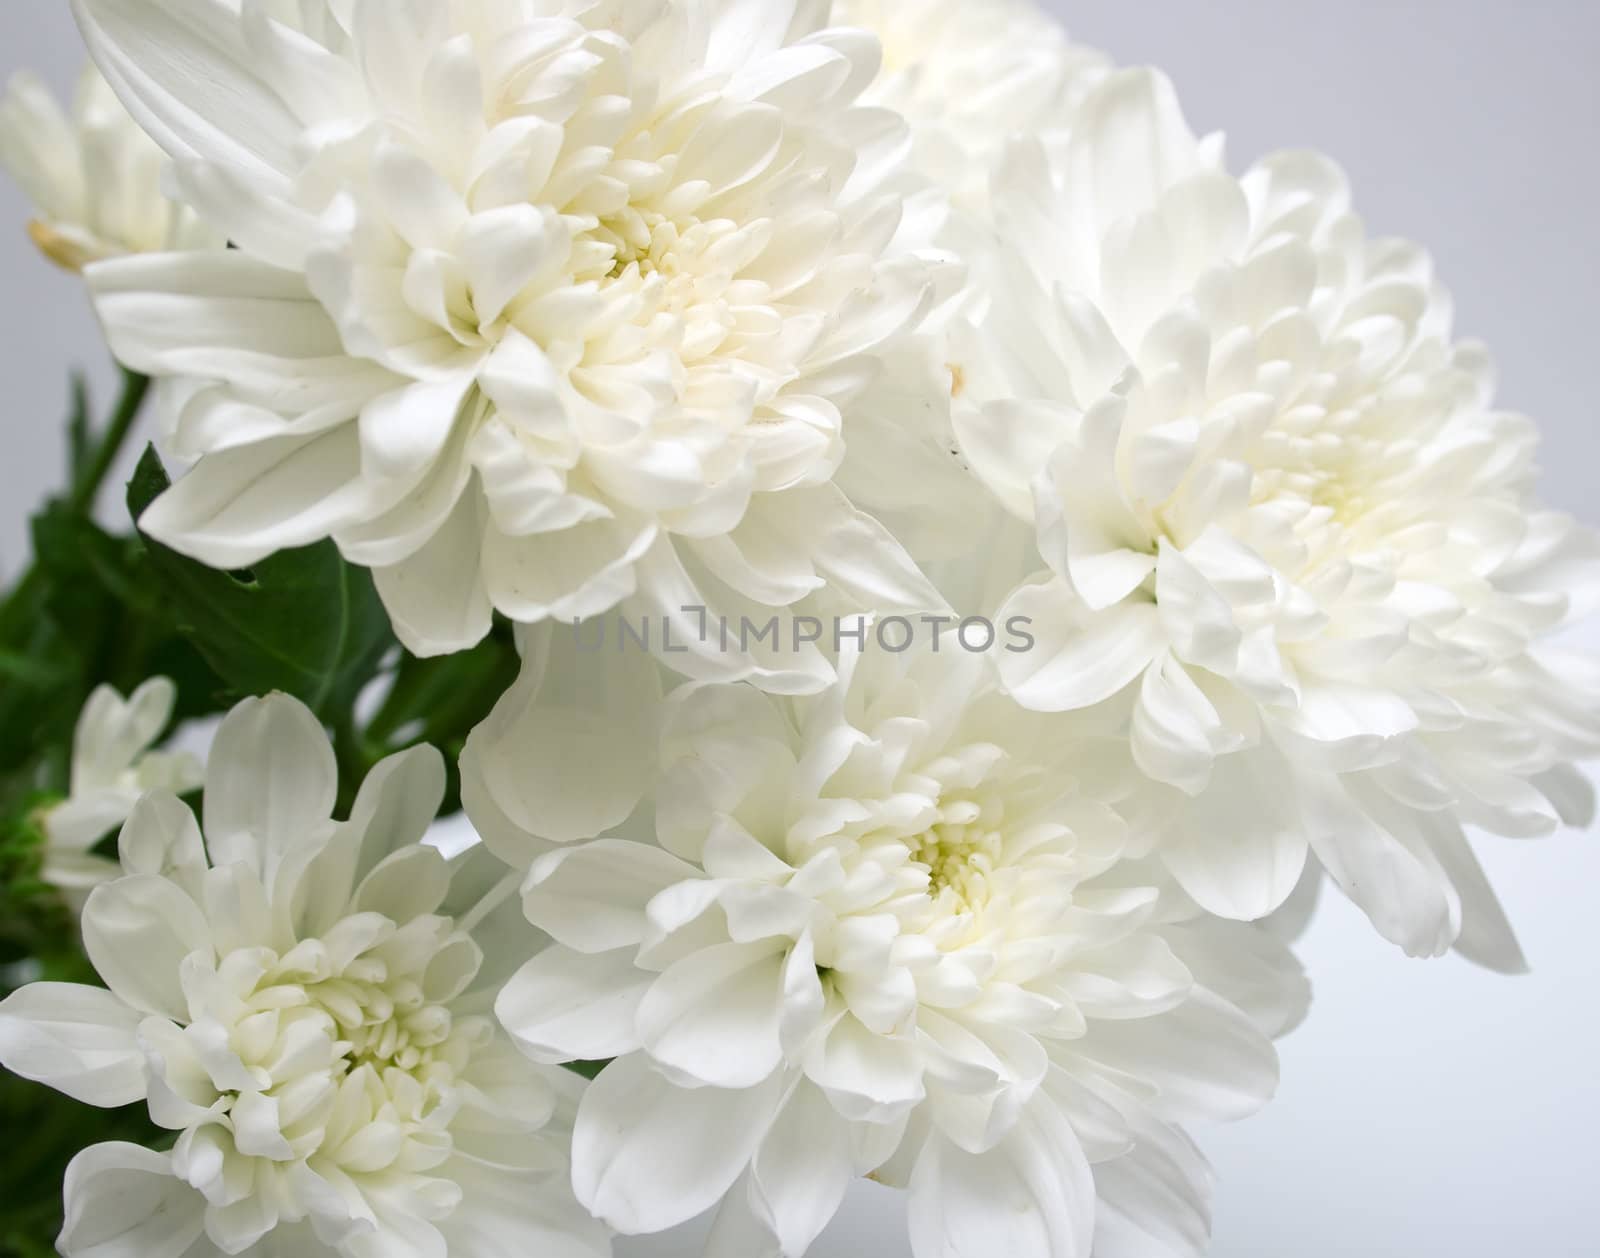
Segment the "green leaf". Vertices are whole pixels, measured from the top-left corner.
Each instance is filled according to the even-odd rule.
[[[76,675],[75,670],[60,658],[50,659],[13,651],[0,647],[0,681],[33,691],[51,691],[72,683]]]
[[[49,502],[31,522],[35,558],[48,580],[47,607],[60,623],[76,630],[108,628],[88,618],[101,610],[106,602],[143,616],[159,615],[162,609],[157,593],[150,588],[143,569],[142,548],[136,539],[112,536],[60,499]]]
[[[0,711],[17,701],[30,704],[27,715],[36,736],[67,738],[90,689],[104,681],[126,694],[153,675],[166,675],[178,682],[177,720],[203,716],[218,710],[226,688],[172,623],[170,610],[151,575],[145,549],[136,537],[112,536],[64,500],[56,498],[32,519],[34,562],[26,641],[9,648],[0,646],[0,674],[33,691],[47,691],[47,706],[41,708],[38,693],[30,698],[0,692]]]
[[[237,695],[256,695],[278,690],[297,697],[323,717],[346,717],[362,687],[373,677],[384,655],[396,644],[387,617],[368,572],[344,561],[332,541],[275,555],[243,574],[219,571],[183,556],[142,534],[150,574],[176,626],[186,635],[221,680]],[[128,505],[135,520],[170,484],[154,448],[149,448],[128,487]]]
[[[54,588],[37,563],[5,604],[10,633],[0,636],[0,773],[11,771],[69,737],[85,695],[83,650],[89,632],[75,638],[57,625],[48,608]],[[102,624],[105,616],[99,615],[91,624]]]

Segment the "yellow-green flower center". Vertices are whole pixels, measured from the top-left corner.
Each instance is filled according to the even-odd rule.
[[[942,820],[910,842],[912,859],[928,868],[928,897],[958,911],[980,908],[989,897],[989,882],[1003,858],[1003,838],[977,802],[960,801],[946,806]]]

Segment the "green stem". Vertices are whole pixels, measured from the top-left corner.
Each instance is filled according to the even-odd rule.
[[[149,377],[124,370],[122,391],[116,408],[102,435],[91,460],[72,487],[68,501],[71,509],[82,514],[91,511],[106,478],[114,464],[138,416],[150,388]],[[18,632],[30,626],[33,619],[33,599],[45,577],[36,561],[31,561],[0,605],[0,646],[12,644]]]
[[[113,466],[142,407],[151,383],[148,377],[124,369],[122,392],[115,411],[102,436],[93,458],[73,489],[70,504],[75,511],[84,512],[91,511],[104,481]]]

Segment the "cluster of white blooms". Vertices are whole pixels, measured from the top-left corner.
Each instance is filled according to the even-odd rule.
[[[167,1152],[111,1142],[86,1149],[68,1170],[62,1252],[109,1258],[286,1254],[389,1258],[518,1252],[573,1258],[606,1253],[605,1233],[573,1200],[566,1173],[568,1132],[580,1080],[520,1056],[489,1013],[500,980],[540,943],[519,913],[503,868],[479,848],[452,860],[422,842],[446,789],[443,758],[426,747],[381,762],[364,783],[347,820],[332,820],[338,774],[331,745],[311,714],[294,700],[272,696],[240,704],[218,729],[205,773],[204,827],[172,792],[156,788],[142,796],[119,837],[120,876],[94,889],[82,913],[83,943],[106,988],[41,981],[0,1002],[0,1058],[9,1069],[95,1106],[147,1103],[152,1121],[176,1137]]]
[[[1468,842],[1469,829],[1525,837],[1588,821],[1594,803],[1575,762],[1600,754],[1600,664],[1554,642],[1600,595],[1600,539],[1534,499],[1533,425],[1495,408],[1485,352],[1452,340],[1450,304],[1419,248],[1367,236],[1335,166],[1295,153],[1228,174],[1220,141],[1193,136],[1167,80],[1076,45],[1027,0],[72,0],[93,60],[142,131],[113,169],[139,167],[143,201],[65,139],[27,147],[0,115],[0,152],[34,192],[48,252],[80,264],[117,357],[175,388],[165,451],[188,468],[139,523],[173,550],[226,570],[326,538],[372,574],[401,643],[420,656],[471,648],[500,616],[516,624],[523,671],[460,756],[461,798],[482,841],[459,851],[421,843],[446,791],[442,758],[425,748],[381,762],[337,821],[335,758],[313,715],[283,695],[245,701],[224,722],[205,773],[145,754],[171,714],[171,687],[96,696],[83,720],[70,798],[44,817],[52,856],[93,872],[82,937],[107,990],[37,983],[0,1004],[0,1062],[98,1106],[145,1101],[171,1148],[96,1145],[67,1176],[66,1256],[341,1254],[348,1258],[570,1258],[713,1214],[705,1258],[803,1258],[861,1176],[904,1189],[916,1258],[1198,1258],[1210,1239],[1210,1171],[1182,1124],[1251,1114],[1277,1086],[1275,1040],[1306,1014],[1310,987],[1291,952],[1259,922],[1326,872],[1405,951],[1518,969],[1520,949]],[[952,643],[968,623],[990,627],[990,651]],[[204,831],[174,793],[204,785]],[[91,850],[123,820],[116,866]]]

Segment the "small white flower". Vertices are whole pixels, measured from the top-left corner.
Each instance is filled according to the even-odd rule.
[[[720,1205],[708,1258],[799,1258],[834,1214],[851,1179],[866,1174],[909,1189],[910,1232],[917,1258],[1084,1258],[1137,1258],[1157,1252],[1200,1254],[1208,1228],[1206,1167],[1174,1122],[1248,1114],[1274,1090],[1277,1060],[1266,1037],[1297,1019],[1306,995],[1292,960],[1253,928],[1177,920],[1195,915],[1124,864],[1137,836],[1110,805],[1128,783],[1125,747],[1089,736],[1070,718],[1029,715],[986,683],[981,662],[951,652],[844,657],[837,687],[811,699],[778,700],[742,686],[689,686],[671,697],[663,740],[664,776],[654,796],[655,843],[614,836],[550,852],[535,863],[523,895],[528,916],[558,940],[506,985],[496,1009],[523,1048],[539,1060],[612,1059],[581,1102],[574,1138],[574,1186],[590,1210],[625,1233],[655,1232]]]
[[[145,682],[126,700],[107,684],[96,688],[82,710],[74,734],[68,797],[44,809],[37,818],[46,840],[41,877],[80,901],[89,889],[122,873],[117,861],[96,855],[90,850],[126,821],[141,796],[155,789],[183,795],[200,786],[204,769],[197,758],[187,753],[151,750],[170,722],[178,693],[170,679],[157,677]]]
[[[1548,636],[1600,595],[1600,544],[1571,519],[1542,509],[1532,495],[1535,430],[1526,419],[1495,409],[1484,351],[1452,341],[1450,304],[1419,248],[1366,236],[1339,170],[1313,154],[1276,155],[1236,180],[1221,166],[1221,145],[1190,133],[1169,82],[1150,71],[1113,75],[1089,96],[1065,145],[1020,147],[997,178],[1003,246],[988,274],[997,299],[961,355],[966,391],[955,417],[962,451],[995,495],[1036,533],[1036,571],[999,614],[1031,616],[1040,649],[1001,661],[1011,692],[1028,707],[1061,712],[1111,701],[1129,716],[1134,755],[1146,774],[1184,795],[1161,851],[1168,868],[1207,910],[1245,920],[1271,913],[1294,888],[1310,849],[1383,934],[1414,954],[1435,955],[1455,944],[1485,963],[1514,970],[1522,956],[1463,834],[1463,825],[1520,837],[1590,816],[1589,790],[1569,762],[1600,752],[1600,672],[1594,659],[1555,650]]]
[[[139,128],[92,65],[82,73],[72,114],[68,117],[39,78],[25,71],[14,75],[0,101],[0,162],[34,204],[36,217],[29,227],[30,236],[45,255],[64,268],[78,272],[91,263],[128,254],[207,247],[218,242],[190,211],[165,197],[160,183],[167,156]]]
[[[580,1080],[521,1058],[488,1015],[491,992],[535,944],[495,861],[479,851],[451,861],[422,843],[445,788],[443,760],[429,747],[400,754],[374,768],[345,822],[332,820],[337,768],[326,737],[307,708],[281,695],[241,703],[218,729],[205,778],[204,833],[176,796],[158,790],[142,798],[119,838],[124,876],[93,891],[82,916],[86,952],[109,989],[45,982],[22,988],[0,1005],[0,1062],[88,1104],[118,1106],[145,1100],[153,1121],[177,1136],[169,1153],[110,1143],[84,1150],[68,1170],[62,1254],[114,1258],[284,1254],[384,1258],[486,1258],[509,1252],[580,1258],[606,1253],[605,1234],[573,1202],[567,1174],[566,1129]]]
[[[199,464],[144,515],[152,535],[214,566],[239,567],[281,548],[332,536],[351,561],[371,567],[401,638],[419,654],[456,650],[481,638],[495,609],[524,624],[596,614],[626,600],[642,614],[671,618],[690,652],[669,659],[693,675],[760,678],[775,686],[826,684],[824,661],[706,648],[684,606],[766,615],[830,586],[858,608],[938,601],[886,531],[853,510],[834,485],[851,401],[872,375],[876,356],[927,306],[933,282],[917,248],[937,225],[893,183],[906,146],[903,120],[857,101],[878,70],[878,44],[862,30],[825,29],[826,6],[803,0],[579,0],[486,0],[404,5],[382,0],[291,10],[208,0],[77,0],[80,23],[100,65],[172,156],[183,191],[236,247],[222,256],[142,258],[96,272],[93,289],[116,354],[139,371],[207,380],[177,422],[173,451]]]

